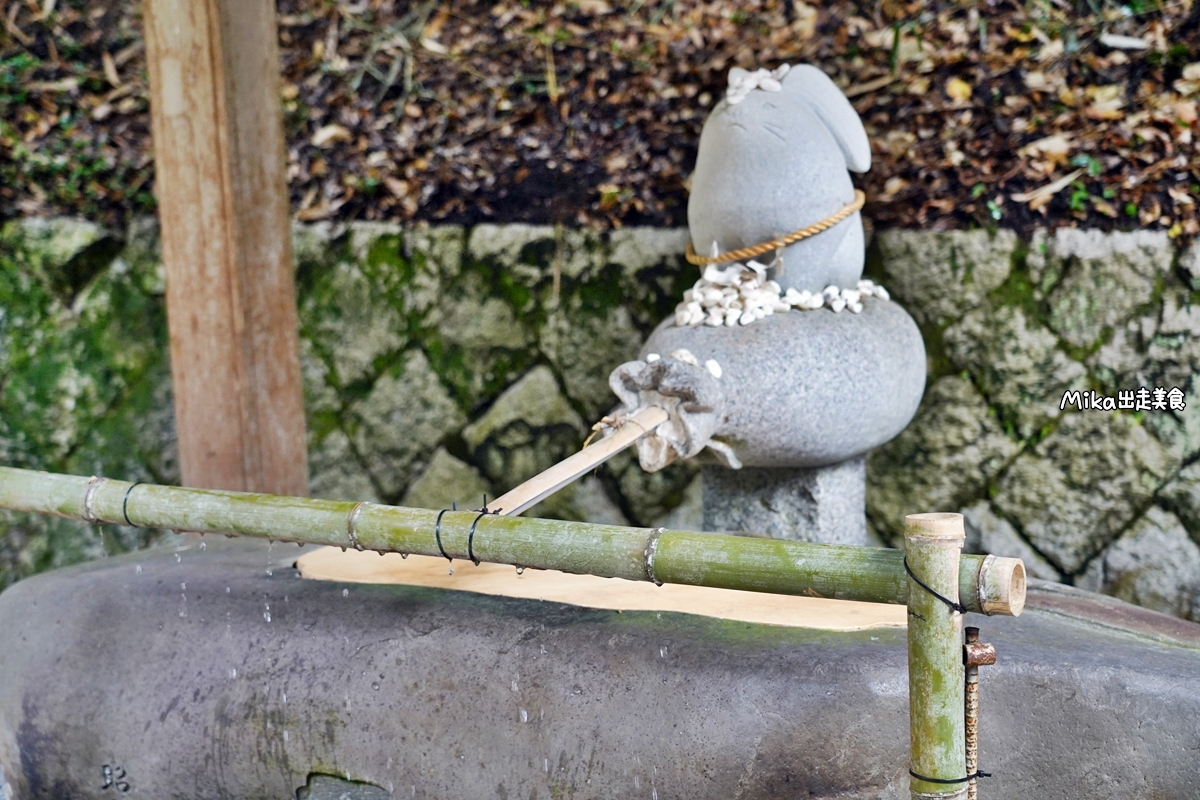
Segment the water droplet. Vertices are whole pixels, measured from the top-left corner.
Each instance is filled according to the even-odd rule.
[[[666,659],[668,652],[668,648],[665,646],[660,646],[660,657]]]
[[[658,800],[657,789],[652,787],[652,800]]]
[[[142,566],[139,564],[135,566],[135,574],[140,575],[144,572],[143,571]]]
[[[377,682],[373,682],[372,685],[373,690],[374,690],[378,691],[380,688],[380,684]]]
[[[283,734],[283,739],[286,744],[290,739],[290,736],[289,731],[285,730]]]
[[[548,652],[543,644],[542,646],[541,644],[540,650],[541,654],[547,654]]]
[[[264,612],[263,616],[265,621],[269,623],[273,620],[269,609]]]
[[[177,563],[181,563],[182,558],[180,554],[176,553],[175,555],[175,559]]]
[[[519,575],[523,575],[525,570],[525,567],[521,566],[517,566],[516,569],[516,574]]]
[[[454,574],[454,570],[451,566],[448,570],[448,575],[453,576]]]
[[[231,668],[229,671],[229,678],[232,679],[236,679],[237,676],[237,672],[236,668]]]
[[[226,591],[227,595],[231,593],[231,587],[229,587],[227,586],[225,591]]]
[[[402,560],[403,559],[407,559],[409,555],[408,553],[401,553]]]
[[[282,692],[282,702],[286,704],[287,702],[287,696],[286,692]]]
[[[511,683],[511,690],[514,694],[519,692],[518,681],[514,678]]]
[[[548,759],[544,759],[544,772],[548,773],[549,771],[549,764]]]
[[[206,551],[207,549],[207,543],[202,541],[199,546],[200,551]]]
[[[634,776],[634,783],[635,789],[639,789],[640,791],[640,777],[638,776]]]
[[[186,582],[181,582],[180,587],[181,585],[181,590],[186,590]]]
[[[520,719],[522,723],[528,723],[528,712],[524,708],[520,708],[519,713]]]
[[[342,591],[342,596],[344,597],[348,597],[349,593],[349,592],[348,588],[344,588]]]

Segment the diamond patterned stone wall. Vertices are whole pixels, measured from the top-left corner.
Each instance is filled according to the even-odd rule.
[[[1105,233],[1066,229],[1022,241],[1009,231],[883,232],[870,245],[867,276],[884,284],[921,325],[929,354],[929,380],[923,405],[907,430],[868,459],[868,519],[880,540],[896,543],[904,513],[950,509],[967,515],[970,548],[1023,557],[1035,576],[1064,581],[1200,620],[1200,384],[1200,248],[1179,248],[1160,232]],[[439,507],[482,502],[579,447],[591,424],[613,404],[605,379],[613,366],[628,359],[696,277],[681,257],[686,231],[630,228],[605,234],[547,226],[401,227],[377,223],[317,224],[294,228],[313,495]],[[162,278],[154,223],[142,220],[120,233],[75,220],[16,220],[0,229],[0,462],[16,466],[167,482],[177,481]],[[698,523],[699,486],[690,464],[647,476],[627,454],[532,511],[540,515],[641,525]],[[148,545],[151,533],[114,526],[94,527],[11,514],[0,517],[0,586],[42,569]],[[1117,400],[1140,387],[1182,390],[1184,408],[1115,408]],[[1063,396],[1098,399],[1094,410],[1063,403]]]

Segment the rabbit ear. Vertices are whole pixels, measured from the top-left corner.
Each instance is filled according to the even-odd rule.
[[[836,139],[843,153],[849,170],[860,174],[870,170],[871,160],[870,144],[860,118],[844,94],[825,73],[812,65],[802,64],[792,67],[786,74],[783,81],[784,91],[790,91],[812,108]]]

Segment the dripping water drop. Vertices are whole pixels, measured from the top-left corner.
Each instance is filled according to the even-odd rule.
[[[342,591],[342,596],[347,598],[349,594],[349,590],[344,588]]]

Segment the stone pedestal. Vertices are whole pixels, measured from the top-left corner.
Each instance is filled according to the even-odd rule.
[[[780,468],[750,467],[734,470],[718,466],[705,466],[702,473],[704,530],[761,533],[774,538],[813,542],[856,545],[869,545],[865,516],[865,458],[861,456],[834,465],[812,468]]]

